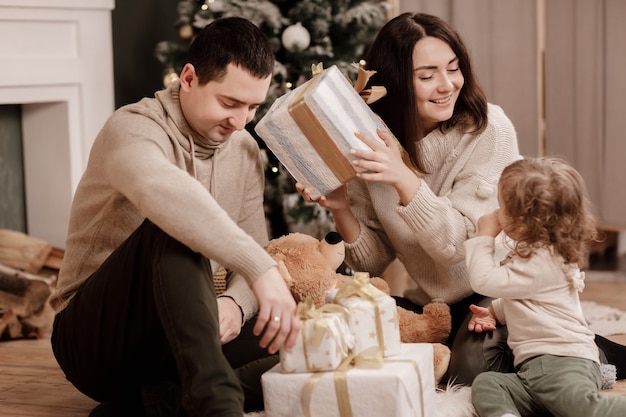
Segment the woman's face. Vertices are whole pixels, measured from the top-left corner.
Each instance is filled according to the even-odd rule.
[[[418,116],[426,134],[436,128],[440,122],[446,121],[452,117],[455,105],[464,82],[464,77],[459,67],[458,58],[447,43],[437,38],[427,36],[418,41],[415,45],[413,52],[413,75],[414,88],[417,105]]]

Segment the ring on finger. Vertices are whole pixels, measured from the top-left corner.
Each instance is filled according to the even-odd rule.
[[[275,322],[279,322],[281,320],[280,316],[277,315],[273,317],[273,321]]]

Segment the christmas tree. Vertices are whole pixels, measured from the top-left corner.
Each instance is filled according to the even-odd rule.
[[[181,71],[189,44],[198,31],[215,19],[220,17],[239,16],[249,19],[265,33],[274,49],[276,58],[275,70],[266,103],[257,111],[255,118],[248,128],[267,155],[266,184],[266,213],[270,224],[272,238],[288,233],[288,224],[306,224],[310,226],[307,232],[320,236],[324,234],[332,227],[330,217],[316,205],[307,205],[295,192],[292,180],[280,164],[254,132],[254,125],[265,113],[274,100],[311,78],[311,66],[321,62],[325,68],[335,64],[343,73],[354,81],[357,69],[350,64],[361,60],[367,47],[387,19],[389,12],[387,1],[375,0],[180,0],[177,7],[179,16],[175,23],[180,39],[160,41],[156,46],[155,55],[164,66],[164,85],[172,81]],[[282,206],[287,201],[288,210]]]

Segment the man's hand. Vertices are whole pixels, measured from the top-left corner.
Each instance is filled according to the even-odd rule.
[[[276,353],[283,346],[288,352],[294,347],[300,328],[300,320],[296,315],[296,304],[280,273],[274,266],[259,276],[252,285],[252,289],[259,303],[259,313],[253,331],[255,335],[263,334],[259,344],[263,348],[267,347],[270,354]]]
[[[485,331],[492,331],[496,330],[496,318],[492,308],[490,307],[488,308],[482,307],[472,304],[469,309],[473,312],[473,315],[469,322],[468,327],[468,331],[474,331],[478,333]]]
[[[220,333],[220,342],[224,344],[228,343],[239,335],[241,330],[243,317],[242,312],[238,304],[230,297],[218,297],[217,300],[219,319]]]

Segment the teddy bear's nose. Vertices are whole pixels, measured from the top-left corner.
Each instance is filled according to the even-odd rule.
[[[339,233],[335,231],[332,231],[327,233],[325,237],[325,241],[330,244],[333,245],[337,244],[343,241],[342,237]]]

